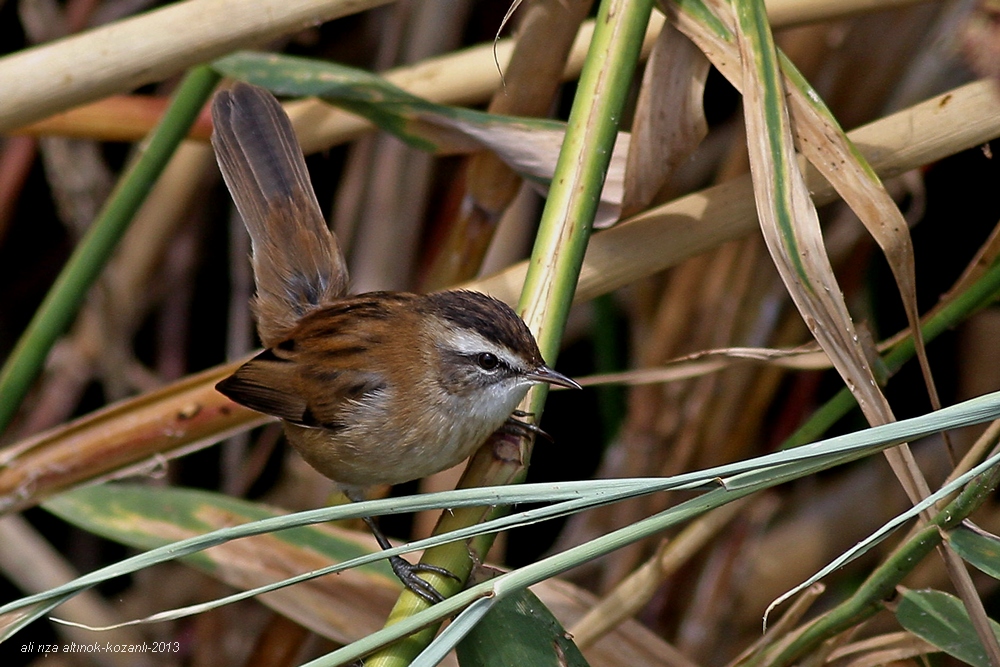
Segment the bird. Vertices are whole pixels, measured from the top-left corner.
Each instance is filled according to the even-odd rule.
[[[486,294],[466,289],[421,294],[383,291],[349,295],[347,270],[336,238],[322,216],[292,125],[279,102],[265,89],[239,81],[230,88],[218,91],[212,102],[213,143],[221,173],[249,233],[256,290],[252,305],[263,350],[216,385],[217,390],[238,404],[280,419],[287,441],[309,465],[334,482],[353,500],[361,499],[367,487],[411,481],[460,464],[499,429],[524,435],[540,430],[515,409],[535,383],[579,389],[577,382],[547,366],[529,328],[509,305]],[[430,603],[442,600],[440,593],[417,573],[428,570],[451,576],[446,570],[390,558],[394,572],[409,589]],[[370,517],[365,519],[383,548],[390,544]]]

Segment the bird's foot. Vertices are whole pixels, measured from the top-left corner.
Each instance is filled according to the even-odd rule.
[[[459,577],[442,567],[421,563],[413,564],[399,556],[389,557],[390,564],[395,574],[407,589],[431,605],[444,600],[444,596],[429,582],[417,575],[421,573],[428,572],[459,581]]]
[[[533,417],[533,414],[518,410],[515,410],[499,429],[502,432],[521,437],[529,438],[533,435],[542,437],[550,442],[554,442],[554,439],[546,432],[536,425],[515,418]]]

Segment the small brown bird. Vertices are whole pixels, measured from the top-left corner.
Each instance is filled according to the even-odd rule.
[[[239,82],[231,90],[218,92],[213,102],[213,144],[223,176],[250,234],[257,293],[253,304],[260,337],[266,349],[216,386],[219,391],[237,403],[281,419],[287,439],[309,464],[357,499],[362,488],[377,484],[395,484],[423,477],[461,463],[497,429],[538,430],[511,417],[532,384],[543,383],[579,388],[574,381],[546,366],[531,332],[509,305],[473,291],[448,291],[424,295],[384,292],[346,296],[347,275],[338,245],[321,215],[293,129],[280,104],[265,90]],[[435,589],[414,574],[424,568],[396,558],[392,567],[409,588],[431,602],[441,598]],[[389,544],[369,520],[383,548]]]

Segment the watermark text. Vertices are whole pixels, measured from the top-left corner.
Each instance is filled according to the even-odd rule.
[[[107,642],[79,643],[75,642],[63,643],[42,643],[30,642],[21,646],[21,652],[46,656],[52,654],[79,653],[113,653],[128,654],[143,653],[147,654],[164,653],[176,653],[180,651],[180,642],[159,642],[152,641],[139,643],[115,643]]]

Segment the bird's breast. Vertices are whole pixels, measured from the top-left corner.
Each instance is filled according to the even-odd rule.
[[[459,464],[486,440],[509,417],[509,412],[478,410],[467,405],[462,409],[425,400],[418,409],[395,408],[390,400],[376,405],[367,405],[359,402],[343,412],[342,427],[335,429],[311,428],[285,423],[285,430],[289,441],[310,465],[339,484],[363,487],[379,484],[397,484],[424,477]]]

